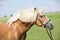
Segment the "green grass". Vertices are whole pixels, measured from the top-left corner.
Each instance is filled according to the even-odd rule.
[[[9,19],[6,17],[2,17],[1,19],[0,17],[0,22],[5,22]]]
[[[27,33],[27,37],[26,40],[50,40],[48,35],[47,35],[46,31],[43,27],[39,27],[35,25],[34,26],[33,25]],[[54,40],[60,40],[60,13],[58,12],[54,12],[56,13],[51,12],[51,13],[45,15],[50,19],[51,19],[54,25],[54,29],[52,31],[53,36]],[[2,19],[0,19],[0,21],[4,22],[8,19],[4,18]]]

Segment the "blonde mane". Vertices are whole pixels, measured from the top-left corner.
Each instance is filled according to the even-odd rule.
[[[28,9],[20,12],[20,11],[15,15],[8,20],[7,23],[8,25],[9,23],[9,26],[15,21],[19,19],[20,20],[23,22],[32,22],[36,21],[37,14],[37,10],[34,10],[34,8],[30,8],[32,9]]]

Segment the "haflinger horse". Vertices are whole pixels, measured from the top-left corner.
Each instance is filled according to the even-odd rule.
[[[51,21],[46,17],[48,16],[46,16],[36,8],[33,8],[33,9],[26,11],[28,10],[17,13],[20,15],[18,16],[14,15],[16,16],[14,16],[6,22],[0,22],[0,40],[25,40],[26,38],[26,34],[27,32],[34,24],[38,26],[38,27],[42,27],[43,24],[44,28],[48,28],[48,29],[52,30],[54,26],[53,25]],[[20,13],[22,14],[19,14]],[[27,14],[24,14],[25,13]],[[22,16],[23,15],[25,16]],[[30,19],[30,17],[31,17],[31,18]]]

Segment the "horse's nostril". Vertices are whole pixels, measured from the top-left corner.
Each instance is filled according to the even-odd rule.
[[[53,26],[52,23],[51,26]]]
[[[53,24],[51,24],[51,31],[54,27]]]

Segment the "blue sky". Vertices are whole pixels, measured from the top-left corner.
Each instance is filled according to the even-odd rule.
[[[60,0],[4,0],[0,1],[0,16],[6,15],[10,16],[8,15],[13,14],[16,12],[20,10],[23,10],[28,8],[35,7],[40,8],[38,9],[45,8],[46,9],[46,13],[47,12],[60,11]]]

